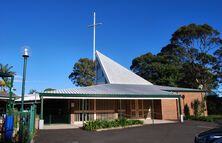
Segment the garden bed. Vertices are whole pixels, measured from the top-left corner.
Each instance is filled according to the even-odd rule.
[[[110,129],[118,129],[128,127],[132,127],[139,126],[143,125],[144,122],[140,120],[133,120],[127,119],[123,118],[125,119],[108,120],[101,120],[89,121],[85,123],[84,124],[83,129],[90,131],[100,131]]]

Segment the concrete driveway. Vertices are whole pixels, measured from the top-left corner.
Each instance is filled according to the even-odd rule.
[[[125,128],[126,129],[111,130],[96,132],[85,131],[81,129],[69,129],[49,130],[42,130],[38,131],[34,141],[37,143],[193,143],[195,135],[201,132],[218,126],[217,124],[213,123],[202,122],[194,121],[187,121],[182,124],[180,123],[165,124],[149,125],[145,125],[141,127]]]

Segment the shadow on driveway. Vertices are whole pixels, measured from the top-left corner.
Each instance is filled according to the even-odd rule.
[[[70,129],[50,130],[39,130],[36,135],[35,139],[35,143],[193,143],[195,135],[203,131],[213,128],[217,126],[217,124],[213,123],[202,122],[194,121],[187,121],[182,124],[181,123],[167,124],[150,125],[146,125],[139,127],[128,128],[115,130],[110,130],[98,132],[89,131],[85,131],[81,129]]]

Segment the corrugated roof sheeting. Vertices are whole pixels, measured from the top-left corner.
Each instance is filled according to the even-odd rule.
[[[29,94],[24,96],[24,101],[31,101],[40,100],[39,94],[37,93],[35,94]],[[21,97],[15,100],[17,102],[21,101]]]
[[[67,89],[56,90],[52,91],[47,91],[43,93],[54,94],[111,94],[122,95],[120,94],[129,95],[174,95],[173,93],[165,91],[163,91],[154,86],[148,85],[141,85],[123,84],[101,84],[103,85],[98,85],[86,87],[77,88]]]
[[[174,87],[166,86],[152,85],[154,86],[161,90],[167,91],[178,92],[180,91],[187,92],[185,91],[189,92],[193,91],[194,92],[199,92],[203,91],[203,92],[205,91],[198,89],[186,88]]]

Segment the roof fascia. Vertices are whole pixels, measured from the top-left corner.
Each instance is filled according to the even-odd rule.
[[[175,97],[179,98],[180,96],[179,94],[171,95],[165,95],[155,94],[151,95],[139,94],[130,94],[132,95],[128,94],[63,94],[47,93],[40,93],[40,96],[54,96],[69,97],[114,97],[112,98],[117,97],[132,98],[147,98],[145,97],[150,98],[177,98]]]

